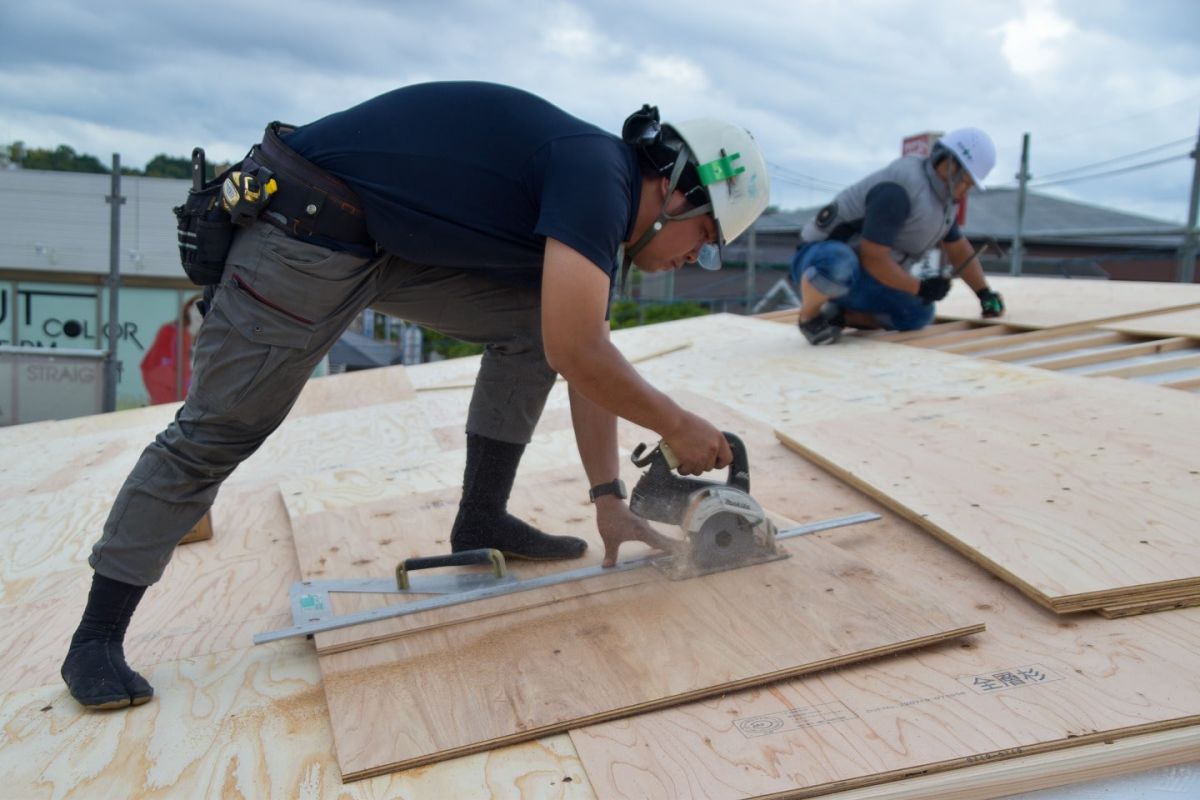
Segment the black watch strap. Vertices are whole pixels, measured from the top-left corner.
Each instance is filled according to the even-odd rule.
[[[594,486],[589,490],[589,498],[591,502],[594,502],[600,497],[608,495],[614,495],[621,499],[626,499],[628,496],[623,480],[617,479],[606,483],[602,483]]]

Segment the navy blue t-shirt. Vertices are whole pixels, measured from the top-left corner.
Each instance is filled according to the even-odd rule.
[[[911,210],[911,202],[906,191],[900,184],[893,182],[883,182],[871,188],[865,197],[865,210],[862,231],[863,238],[877,244],[890,247],[895,241]],[[963,237],[957,223],[953,223],[943,239],[944,242],[954,242]]]
[[[369,234],[388,253],[419,264],[465,269],[485,269],[515,281],[539,282],[547,236],[568,244],[613,277],[619,244],[630,238],[640,195],[640,176],[635,153],[617,137],[572,116],[532,94],[506,86],[475,82],[445,82],[406,86],[301,127],[287,136],[286,142],[301,155],[347,183],[362,199]]]

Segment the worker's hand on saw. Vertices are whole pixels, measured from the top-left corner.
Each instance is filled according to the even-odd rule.
[[[704,419],[684,410],[683,416],[673,431],[664,434],[663,438],[678,462],[677,471],[683,475],[698,475],[711,470],[727,467],[733,460],[732,452],[723,433]]]
[[[603,567],[612,567],[617,563],[618,553],[621,543],[631,541],[640,541],[654,548],[671,553],[675,552],[683,543],[659,533],[644,520],[633,513],[623,500],[614,496],[607,496],[596,499],[597,525],[604,547]]]

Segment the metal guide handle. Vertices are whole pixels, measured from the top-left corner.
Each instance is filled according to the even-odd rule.
[[[453,566],[491,565],[496,578],[504,578],[507,573],[504,555],[497,549],[482,548],[473,550],[435,556],[410,558],[400,563],[396,569],[396,582],[399,590],[406,591],[410,588],[408,573],[419,570]]]

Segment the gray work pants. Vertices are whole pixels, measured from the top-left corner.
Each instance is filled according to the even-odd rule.
[[[355,317],[368,307],[486,347],[465,426],[468,432],[514,443],[528,443],[556,376],[544,357],[540,326],[540,296],[538,288],[518,287],[489,278],[488,273],[417,265],[386,254],[369,259],[302,242],[261,221],[237,233],[227,260],[222,284],[195,341],[195,368],[188,394],[174,421],[146,448],[118,494],[89,562],[103,576],[135,585],[149,585],[160,578],[178,542],[211,507],[221,483],[282,423],[317,364]]]

